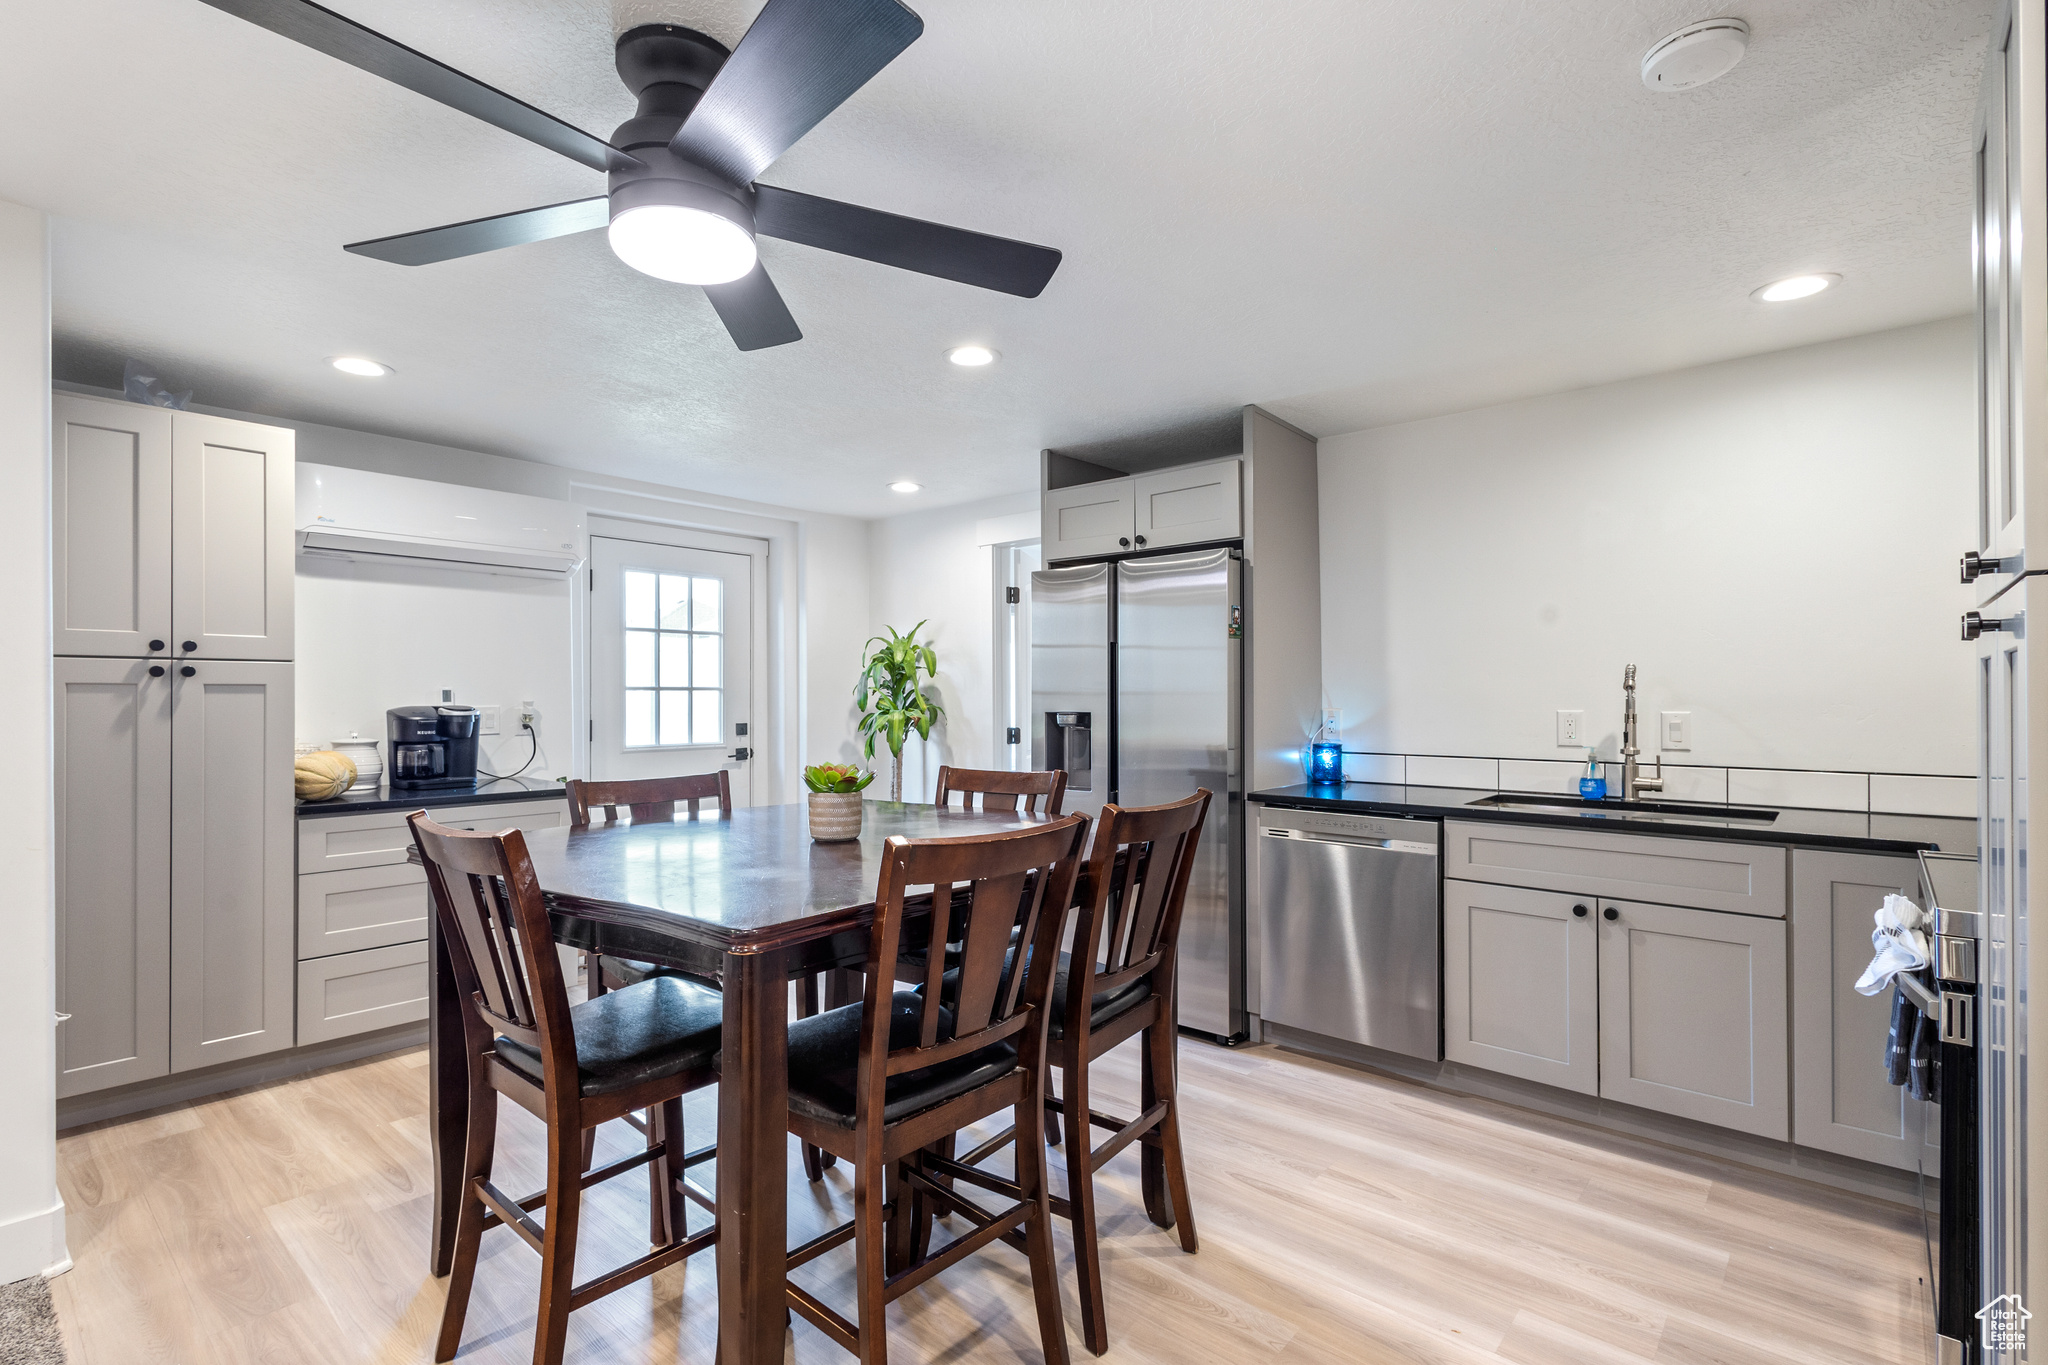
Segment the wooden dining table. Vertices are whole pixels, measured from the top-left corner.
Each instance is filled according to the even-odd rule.
[[[816,973],[864,967],[885,840],[998,833],[1043,823],[1052,817],[1015,812],[972,812],[905,803],[868,802],[859,840],[823,844],[809,838],[806,805],[741,808],[730,816],[536,830],[524,835],[558,943],[670,966],[719,983],[723,992],[723,1059],[715,1164],[720,1365],[767,1365],[783,1361],[786,1326],[787,1062],[790,980]],[[434,1202],[431,1261],[437,1277],[449,1270],[462,1183],[467,1077],[458,999],[435,917],[430,917],[429,1073]],[[930,901],[905,903],[906,944],[929,932]]]

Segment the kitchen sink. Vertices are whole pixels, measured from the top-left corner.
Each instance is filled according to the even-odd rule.
[[[1594,801],[1568,797],[1549,797],[1533,794],[1499,793],[1467,803],[1474,807],[1593,816],[1625,816],[1632,819],[1657,819],[1673,821],[1740,821],[1768,823],[1779,817],[1776,810],[1700,803],[1602,800]]]

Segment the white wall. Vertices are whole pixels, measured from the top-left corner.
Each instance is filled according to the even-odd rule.
[[[1957,583],[1956,556],[1972,542],[1975,434],[1972,325],[1961,318],[1335,437],[1320,442],[1324,686],[1344,714],[1346,747],[1400,752],[1570,759],[1555,743],[1555,710],[1584,709],[1589,740],[1611,757],[1619,744],[1622,666],[1637,662],[1650,751],[1661,709],[1692,711],[1694,763],[1949,774],[1975,772],[1970,650],[1956,636],[1968,592]]]
[[[0,633],[14,662],[0,669],[0,716],[15,772],[0,788],[0,875],[8,891],[0,906],[0,1067],[0,1216],[0,1284],[68,1266],[62,1205],[55,1183],[54,925],[49,534],[49,281],[46,219],[40,212],[0,202],[0,565],[10,589],[0,600]]]
[[[517,707],[526,699],[536,702],[538,751],[523,776],[544,779],[573,775],[570,683],[573,648],[569,584],[435,569],[301,559],[296,579],[296,736],[330,744],[356,730],[364,739],[384,739],[386,708],[439,702],[444,687],[462,704],[501,706],[500,733],[480,740],[480,767],[505,775],[523,765],[533,748],[518,728]]]
[[[930,800],[940,765],[986,768],[1003,767],[1002,734],[997,725],[994,661],[994,555],[982,523],[1000,518],[1029,518],[1035,539],[1036,493],[1022,492],[969,504],[900,514],[869,524],[869,637],[889,626],[901,631],[926,621],[921,636],[932,644],[938,659],[937,687],[946,715],[928,744],[912,737],[905,747],[904,799]],[[887,795],[890,762],[885,747],[877,746],[876,763],[883,776],[868,791],[874,798]],[[851,691],[857,674],[849,669],[839,683],[851,716]]]

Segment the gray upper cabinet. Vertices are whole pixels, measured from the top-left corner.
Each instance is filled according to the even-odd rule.
[[[1134,528],[1135,482],[1125,478],[1058,489],[1042,495],[1042,552],[1045,560],[1115,554],[1130,550]]]
[[[1142,474],[1134,478],[1134,547],[1156,548],[1233,539],[1241,536],[1241,459],[1232,458],[1199,465]]]
[[[1801,1145],[1910,1170],[1938,1129],[1933,1106],[1917,1102],[1887,1081],[1882,1059],[1889,1030],[1892,991],[1866,998],[1852,988],[1872,956],[1873,915],[1888,894],[1918,895],[1918,867],[1912,858],[1797,849],[1792,860],[1793,1140]]]
[[[1789,1136],[1787,1073],[1786,928],[1780,920],[1668,906],[1601,901],[1599,922],[1600,1096],[1782,1141]]]
[[[1593,1095],[1599,1092],[1598,948],[1592,898],[1448,880],[1444,884],[1445,1055],[1448,1060]]]
[[[172,641],[182,656],[223,659],[290,660],[293,656],[293,578],[294,432],[198,414],[178,413],[173,416],[172,537]]]
[[[53,652],[58,655],[137,657],[164,649],[171,634],[171,555],[172,413],[163,409],[58,394],[52,404]]]
[[[294,798],[292,787],[293,668],[285,663],[199,660],[192,677],[175,676],[171,741],[176,757],[170,781],[171,883],[171,1058],[174,1071],[214,1065],[292,1046],[294,1026]]]
[[[54,664],[55,798],[59,828],[69,832],[56,855],[56,1007],[62,1019],[55,1035],[60,1099],[164,1075],[169,1071],[170,868],[171,679],[150,677],[146,660],[59,657]]]

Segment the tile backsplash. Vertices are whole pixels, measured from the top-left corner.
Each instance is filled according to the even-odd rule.
[[[1966,776],[1696,766],[1663,764],[1665,800],[1949,816],[1971,818],[1976,815],[1976,780]],[[1575,794],[1584,764],[1559,760],[1345,751],[1345,776],[1352,781],[1504,791]],[[1620,764],[1601,763],[1611,793],[1619,792]]]

